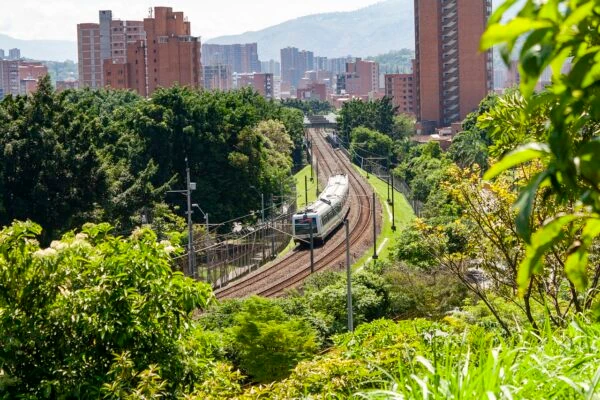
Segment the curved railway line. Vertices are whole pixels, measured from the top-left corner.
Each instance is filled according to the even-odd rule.
[[[372,190],[369,184],[364,179],[352,166],[349,160],[338,150],[334,150],[326,141],[321,131],[309,128],[308,133],[313,144],[313,157],[317,158],[320,174],[319,179],[338,173],[344,173],[348,175],[350,184],[350,209],[349,214],[351,251],[358,254],[354,258],[358,257],[372,245],[372,218],[378,218],[377,227],[381,227],[381,205],[376,201],[376,216],[372,215]],[[281,295],[285,290],[299,286],[311,273],[310,268],[310,251],[297,246],[294,250],[285,256],[249,274],[243,278],[215,291],[217,298],[227,298],[242,297],[254,294],[266,297],[275,297]],[[314,249],[314,272],[345,266],[345,240],[343,229],[337,229],[322,246]]]

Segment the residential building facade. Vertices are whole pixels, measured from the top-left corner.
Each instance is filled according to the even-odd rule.
[[[394,106],[398,108],[398,112],[401,113],[413,116],[415,115],[416,101],[416,93],[414,75],[412,74],[385,74],[384,78],[385,86],[385,96],[390,97]]]
[[[272,73],[246,73],[244,74],[234,74],[234,87],[237,89],[241,89],[247,87],[251,87],[267,100],[274,99],[274,78]]]
[[[78,61],[79,79],[82,87],[99,88],[103,86],[103,75],[102,64],[100,54],[100,26],[96,23],[83,23],[77,25],[78,47]]]
[[[469,113],[476,109],[483,98],[493,90],[493,65],[491,52],[479,53],[479,42],[492,9],[491,0],[415,0],[415,28],[416,50],[415,76],[416,80],[416,114],[423,130],[429,132],[436,127],[447,126],[454,122],[461,121]]]
[[[2,92],[2,97],[9,95],[17,96],[18,95],[27,95],[35,92],[40,78],[48,74],[48,70],[46,66],[38,62],[27,62],[20,60],[0,60],[0,88]]]
[[[130,21],[114,20],[110,10],[100,10],[99,15],[99,24],[78,24],[78,39],[80,86],[93,88],[108,87],[115,89],[133,89],[143,96],[149,96],[159,87],[168,87],[176,84],[198,88],[203,86],[200,39],[191,35],[191,25],[182,12],[175,12],[169,7],[155,7],[144,21]]]
[[[358,58],[353,62],[346,63],[346,72],[337,75],[337,94],[346,94],[359,97],[370,98],[376,97],[379,91],[379,63],[372,61],[366,61]]]
[[[233,78],[231,69],[231,65],[204,65],[203,69],[204,89],[209,90],[228,91],[233,88]]]
[[[207,66],[220,65],[230,65],[231,69],[233,73],[250,73],[261,72],[261,64],[258,55],[258,47],[257,43],[248,43],[244,44],[233,44],[229,45],[211,44],[204,44],[202,47],[202,64]]]

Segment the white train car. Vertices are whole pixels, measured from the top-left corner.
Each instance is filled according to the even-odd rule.
[[[348,177],[342,174],[331,176],[326,187],[320,195],[318,200],[311,204],[304,210],[293,215],[292,220],[293,233],[295,242],[306,241],[310,241],[310,229],[312,220],[313,238],[314,241],[324,241],[330,233],[340,225],[346,216],[349,209],[349,201],[348,197],[349,189],[349,184]]]

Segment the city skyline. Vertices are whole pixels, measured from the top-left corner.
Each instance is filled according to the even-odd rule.
[[[97,10],[102,9],[110,9],[122,19],[134,19],[146,14],[150,7],[162,5],[185,10],[190,19],[196,22],[191,34],[201,36],[203,41],[219,36],[237,34],[248,31],[259,30],[292,19],[317,13],[352,11],[378,2],[381,0],[332,0],[325,2],[314,0],[307,0],[292,7],[282,7],[280,3],[274,0],[260,0],[257,8],[257,3],[244,2],[240,0],[226,0],[213,4],[192,3],[180,0],[172,0],[166,4],[158,4],[152,0],[136,0],[124,3],[113,0],[93,0],[86,3],[85,7],[74,7],[71,0],[58,0],[50,3],[39,0],[27,0],[19,3],[10,3],[3,5],[3,12],[0,16],[0,33],[8,35],[14,38],[28,40],[40,38],[55,40],[76,40],[76,24],[85,21],[94,22],[97,18]],[[35,20],[37,24],[22,24],[24,20]],[[268,14],[261,11],[269,8]],[[231,13],[232,8],[239,12]]]

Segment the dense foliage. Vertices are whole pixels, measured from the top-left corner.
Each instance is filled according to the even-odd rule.
[[[339,113],[338,121],[340,137],[347,142],[350,140],[351,133],[354,128],[360,127],[364,127],[381,132],[389,136],[393,136],[394,130],[394,117],[395,109],[390,98],[384,97],[385,98],[366,102],[358,99],[354,99],[344,103],[342,108]]]
[[[85,225],[80,234],[68,233],[45,249],[37,243],[42,228],[30,222],[15,222],[0,232],[0,397],[50,398],[64,397],[238,399],[337,398],[467,399],[474,398],[595,398],[600,388],[599,259],[600,209],[597,83],[599,7],[588,0],[509,3],[499,7],[483,40],[483,47],[502,42],[508,57],[520,35],[526,35],[520,54],[521,90],[487,98],[463,123],[463,130],[447,153],[436,143],[416,144],[408,140],[410,122],[396,118],[390,100],[348,102],[340,112],[340,136],[356,158],[380,157],[397,163],[393,173],[408,185],[409,195],[423,203],[420,217],[399,231],[388,259],[361,265],[352,275],[355,332],[347,333],[346,274],[334,271],[311,276],[302,288],[277,299],[250,298],[213,302],[209,288],[170,271],[170,255],[181,251],[175,244],[160,242],[151,230],[138,230],[126,239],[111,234],[108,225]],[[63,231],[59,218],[64,209],[75,209],[67,223],[109,216],[129,216],[143,198],[160,199],[167,184],[181,184],[180,148],[193,162],[194,175],[224,173],[220,189],[211,176],[199,178],[209,192],[203,200],[218,198],[215,209],[241,207],[217,196],[234,185],[271,190],[290,168],[292,151],[301,141],[301,112],[265,102],[253,93],[205,94],[178,88],[161,91],[149,102],[125,92],[70,92],[56,97],[44,81],[35,97],[10,99],[0,105],[3,153],[0,165],[0,210],[42,219],[52,231]],[[555,84],[542,94],[531,93],[539,74],[548,64],[558,71],[568,55],[573,56],[574,69],[554,77]],[[161,229],[168,231],[182,224],[165,206],[152,199]],[[37,208],[52,193],[58,211],[33,211],[11,200],[32,198]],[[61,181],[80,186],[72,168],[88,168],[80,174],[95,184],[77,188],[77,194],[60,187]],[[512,4],[520,8],[518,17],[501,24],[502,16]],[[234,200],[250,204],[256,200],[239,196]]]
[[[166,190],[185,188],[186,157],[189,164],[192,178],[200,189],[193,193],[193,202],[198,203],[218,221],[243,215],[260,207],[260,198],[251,187],[266,195],[279,192],[283,182],[290,174],[292,161],[301,162],[301,146],[303,134],[302,112],[266,101],[253,91],[227,92],[199,92],[179,87],[158,90],[148,102],[129,92],[80,90],[55,94],[47,78],[40,82],[39,90],[31,97],[7,97],[0,105],[0,224],[8,224],[14,219],[33,219],[44,227],[43,242],[47,241],[87,221],[110,221],[121,230],[130,230],[139,220],[140,214],[159,217],[160,203],[182,204],[181,196],[166,195]]]
[[[324,115],[335,111],[335,108],[328,101],[314,100],[308,100],[304,101],[299,99],[286,99],[281,101],[281,104],[286,107],[298,109],[308,116],[315,115]]]
[[[526,38],[519,52],[519,71],[522,77],[520,87],[528,106],[519,114],[522,120],[546,114],[545,122],[522,142],[519,148],[507,155],[488,172],[486,177],[492,178],[513,167],[536,163],[542,166],[529,176],[517,201],[516,230],[528,245],[527,252],[520,265],[518,279],[519,292],[526,295],[540,274],[545,274],[544,261],[546,255],[551,254],[566,241],[572,245],[570,251],[560,258],[564,272],[575,289],[585,296],[596,293],[598,282],[593,277],[593,267],[588,262],[596,238],[600,233],[600,193],[598,123],[600,119],[600,107],[597,102],[600,80],[597,72],[600,53],[597,44],[600,38],[598,28],[600,21],[597,2],[589,0],[553,1],[540,3],[530,0],[519,5],[517,17],[505,23],[502,18],[515,1],[508,1],[492,15],[489,27],[482,38],[481,47],[487,49],[494,45],[501,46],[503,58],[507,61],[519,40]],[[535,203],[540,196],[555,202],[560,206],[550,214],[547,223],[539,224],[534,215]],[[554,74],[553,83],[542,96],[533,96],[533,90],[541,74],[549,66]],[[563,74],[561,69],[570,56],[572,68]]]
[[[168,242],[158,243],[155,234],[148,230],[138,230],[128,239],[111,236],[109,225],[86,225],[78,235],[70,233],[47,248],[41,248],[35,238],[42,230],[37,224],[17,222],[0,231],[0,392],[1,396],[35,398],[97,397],[102,393],[112,398],[118,398],[142,384],[148,384],[143,370],[159,376],[163,391],[174,395],[192,390],[208,365],[198,365],[198,358],[210,356],[206,349],[185,346],[190,337],[191,312],[205,306],[211,297],[209,285],[196,282],[172,272],[169,253],[175,250]],[[123,367],[130,371],[125,375],[121,375]]]

